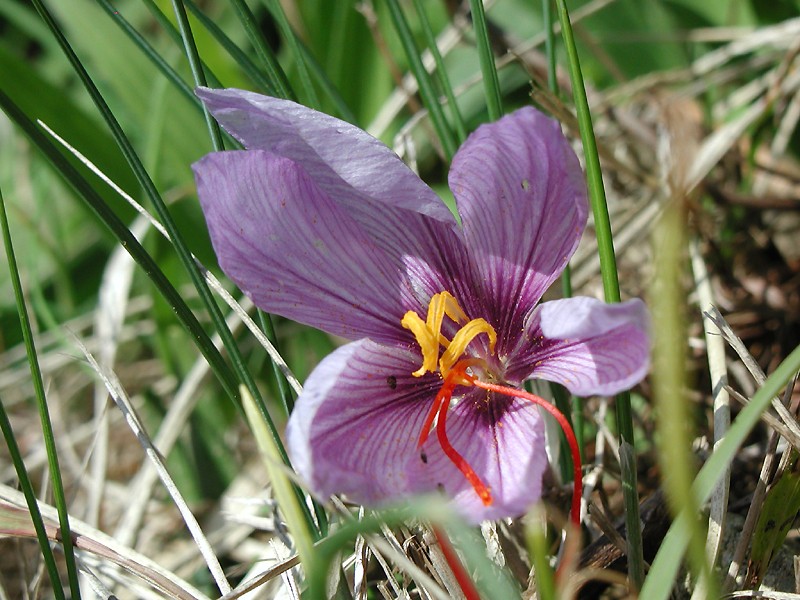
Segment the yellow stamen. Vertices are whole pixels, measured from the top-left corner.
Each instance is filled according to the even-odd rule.
[[[401,321],[401,325],[413,333],[420,347],[423,359],[422,366],[416,371],[412,373],[413,376],[420,377],[428,371],[435,372],[437,363],[439,344],[438,335],[429,329],[416,312],[412,311],[408,311]]]
[[[493,353],[497,338],[496,333],[492,326],[484,318],[478,318],[470,321],[458,331],[444,352],[439,362],[440,371],[445,375],[457,361],[464,352],[469,343],[476,337],[482,333],[486,333],[489,338],[489,351]]]
[[[438,368],[444,378],[465,351],[470,342],[477,336],[484,332],[489,338],[489,349],[493,353],[496,342],[496,332],[488,322],[481,318],[470,321],[454,297],[448,292],[444,291],[434,295],[431,299],[425,322],[415,311],[408,311],[401,321],[401,325],[413,333],[420,347],[423,359],[421,368],[411,374],[419,378],[427,372],[435,372]],[[445,316],[462,326],[450,342],[441,332]],[[439,360],[439,345],[444,348],[444,352]]]

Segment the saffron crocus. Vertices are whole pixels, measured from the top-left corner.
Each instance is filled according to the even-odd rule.
[[[641,381],[648,368],[647,312],[639,299],[612,306],[586,296],[538,303],[574,253],[587,220],[587,204],[580,165],[557,123],[529,107],[476,129],[454,157],[448,180],[458,206],[460,224],[439,198],[388,148],[357,127],[294,103],[239,90],[198,90],[198,95],[216,118],[247,150],[213,153],[194,164],[199,196],[219,263],[226,274],[262,309],[354,341],[335,350],[312,371],[291,415],[286,432],[289,453],[295,468],[319,498],[342,493],[355,502],[374,506],[419,494],[443,492],[470,522],[520,515],[540,497],[542,476],[547,464],[542,414],[529,401],[482,388],[480,384],[520,388],[527,379],[538,378],[560,383],[577,396],[614,394]]]

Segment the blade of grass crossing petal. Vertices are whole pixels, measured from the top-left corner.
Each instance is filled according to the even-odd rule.
[[[199,100],[194,94],[191,88],[182,78],[162,57],[143,36],[141,36],[111,3],[110,0],[98,0],[98,3],[122,30],[141,50],[176,88],[195,105],[200,109],[202,105]]]
[[[65,596],[53,553],[41,514],[39,510],[36,497],[2,400],[0,398],[0,429],[4,438],[30,513],[43,559],[51,582],[54,596],[59,600],[64,600]],[[0,190],[0,211],[2,211],[2,226],[8,264],[14,280],[19,280],[16,261],[11,246],[2,192]]]
[[[270,360],[278,388],[279,394],[287,416],[291,414],[294,406],[294,396],[292,390],[289,386],[286,377],[274,360]],[[280,351],[274,328],[271,315],[260,310],[257,310],[261,327],[269,340],[279,353]],[[328,520],[324,508],[312,498],[312,508],[318,525],[317,529],[321,537],[327,536],[328,526]],[[310,526],[314,527],[314,522],[305,502],[302,505],[305,511],[307,521]],[[296,491],[302,498],[302,493],[298,487]]]
[[[252,12],[243,0],[231,0],[236,13],[246,32],[257,54],[272,85],[278,96],[285,99],[296,100],[296,96],[284,72],[273,53],[264,39],[259,26]]]
[[[484,86],[488,114],[491,121],[499,119],[503,114],[501,95],[497,71],[488,31],[483,4],[483,0],[469,0],[470,7]]]
[[[277,445],[281,448],[286,464],[289,462],[278,433],[253,380],[245,366],[235,341],[225,322],[221,312],[181,235],[168,209],[121,127],[68,42],[59,29],[52,16],[40,0],[33,0],[35,6],[55,37],[111,131],[113,136],[130,167],[143,189],[155,208],[162,223],[169,234],[178,255],[199,294],[201,300],[208,312],[242,382],[246,384],[259,404],[265,419],[269,424]],[[229,373],[224,379],[229,385],[225,389],[233,401],[238,403],[239,397],[236,385],[230,385],[235,379],[206,334],[200,336],[194,335],[195,342],[208,348],[200,348],[204,355],[219,358],[216,371]]]
[[[228,37],[217,24],[207,16],[203,12],[192,0],[185,0],[184,4],[198,21],[217,41],[250,78],[255,83],[261,88],[261,91],[269,95],[276,95],[276,91],[273,85],[260,69],[256,65],[245,52]]]
[[[285,13],[278,0],[267,0],[267,6],[276,22],[283,38],[287,45],[289,51],[295,62],[303,94],[301,100],[305,105],[318,110],[321,108],[319,98],[311,80],[305,56],[300,47],[299,41],[287,18]]]
[[[207,83],[206,77],[202,66],[183,2],[182,0],[172,0],[173,9],[178,23],[179,30],[183,43],[185,51],[194,79],[196,86],[201,86],[205,87]],[[219,151],[224,149],[219,125],[204,106],[204,114],[214,150]],[[176,238],[172,238],[177,242]]]
[[[314,535],[309,527],[299,498],[291,481],[287,475],[281,453],[266,425],[260,410],[247,389],[243,385],[240,390],[247,419],[260,451],[272,485],[273,492],[292,536],[307,577],[316,570],[316,554],[314,548]]]
[[[605,298],[607,302],[620,302],[620,292],[612,236],[598,153],[579,60],[565,0],[557,0],[557,6],[564,44],[568,59],[570,77],[584,152],[590,202],[594,218]],[[616,396],[616,419],[621,448],[628,445],[631,455],[630,468],[626,468],[621,472],[627,531],[628,559],[628,571],[631,582],[635,589],[640,589],[644,576],[644,566],[635,457],[633,450],[633,425],[629,393],[622,393]]]
[[[725,473],[726,469],[755,425],[760,421],[761,414],[771,406],[772,398],[778,395],[784,386],[791,381],[800,369],[800,346],[797,346],[775,370],[740,412],[725,437],[700,470],[692,485],[692,491],[695,505],[700,506],[706,502]],[[689,521],[696,519],[696,513],[692,514],[682,511],[674,521],[667,533],[652,564],[639,596],[651,600],[666,600],[669,596],[689,540]]]
[[[448,100],[451,115],[451,119],[454,127],[458,145],[464,142],[467,136],[467,129],[457,103],[441,53],[439,51],[434,33],[421,0],[414,0],[414,4],[422,29],[427,44],[436,64],[436,74]]]
[[[428,111],[441,143],[447,160],[450,161],[454,155],[457,148],[454,134],[448,123],[429,74],[423,65],[420,53],[416,46],[410,27],[400,6],[398,0],[386,0],[394,28],[403,46],[410,68],[416,79],[423,102]]]

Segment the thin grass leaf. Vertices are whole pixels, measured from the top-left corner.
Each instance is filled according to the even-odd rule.
[[[533,576],[535,577],[537,597],[543,600],[556,600],[556,591],[554,573],[549,561],[549,545],[546,535],[546,516],[543,510],[538,506],[528,515],[525,528],[525,539],[528,551],[532,559],[533,565]]]
[[[422,100],[429,113],[434,127],[440,140],[446,158],[449,162],[456,152],[457,146],[453,132],[446,119],[429,74],[423,65],[419,51],[416,47],[410,27],[400,6],[398,0],[386,0],[394,28],[401,42],[411,70],[416,78]]]
[[[261,61],[277,97],[296,101],[296,96],[284,72],[270,48],[264,39],[254,15],[243,0],[231,0],[236,13],[246,32],[257,55]]]
[[[548,86],[551,91],[558,94],[557,69],[557,64],[556,60],[552,10],[552,0],[542,0],[542,8],[545,38],[545,53],[547,61]]]
[[[454,127],[458,145],[461,145],[467,137],[467,129],[461,113],[458,106],[443,59],[439,51],[436,39],[426,12],[421,0],[414,0],[415,7],[429,51],[433,57],[436,64],[436,71],[437,77],[448,100],[451,115],[451,119]]]
[[[662,473],[668,473],[665,490],[672,511],[700,515],[700,505],[695,504],[691,489],[694,473],[691,448],[693,433],[686,425],[691,422],[690,401],[684,390],[688,389],[686,367],[688,357],[683,350],[688,347],[687,332],[682,303],[685,293],[682,286],[683,256],[687,241],[683,233],[686,226],[686,217],[682,201],[675,199],[667,208],[656,232],[659,251],[656,261],[655,293],[651,294],[654,319],[654,346],[653,397],[656,413],[658,455]],[[705,546],[707,532],[701,519],[697,518],[692,522],[689,552],[689,566],[706,591],[704,597],[719,598],[719,583],[713,574],[706,559]]]
[[[337,88],[330,79],[325,71],[306,45],[302,43],[302,40],[298,40],[301,51],[306,64],[315,78],[320,87],[325,93],[327,97],[335,108],[338,116],[342,119],[353,124],[357,124],[358,119],[347,104]]]
[[[56,445],[34,339],[13,247],[4,201],[0,190],[0,223],[3,233],[5,249],[15,297],[19,321],[25,343],[37,404],[46,451],[54,500],[58,510],[59,522],[62,534],[62,544],[66,565],[71,597],[79,600],[81,598],[68,512]],[[52,562],[52,553],[48,548],[45,552],[46,540],[42,538],[43,529],[38,528],[43,523],[34,505],[31,510],[40,544],[45,555],[49,554]],[[63,592],[57,571],[51,571],[48,563],[49,573],[55,590],[59,590],[62,598]],[[26,492],[26,499],[31,507],[31,500],[35,505],[35,496],[28,480],[29,488]],[[13,442],[13,433],[8,425],[9,434],[6,439]],[[3,419],[8,421],[3,409]],[[23,476],[25,472],[23,464],[22,471]]]
[[[598,152],[579,59],[565,0],[557,0],[558,13],[565,47],[568,58],[570,76],[585,158],[585,164],[590,202],[593,214],[605,297],[607,302],[620,302],[620,291],[609,216],[603,184]],[[622,483],[627,531],[628,559],[628,570],[631,583],[636,590],[641,587],[644,577],[644,565],[635,455],[631,450],[629,468],[622,468]],[[633,448],[634,438],[630,394],[626,392],[616,396],[616,419],[621,451],[625,445]]]
[[[52,549],[49,542],[46,528],[39,510],[37,500],[13,431],[2,399],[0,399],[0,429],[4,438],[16,472],[18,481],[24,495],[41,553],[51,583],[53,596],[58,600],[65,600],[65,596]],[[0,195],[0,203],[2,203],[1,194]],[[4,230],[4,238],[7,238]],[[3,217],[3,222],[7,221]]]
[[[501,94],[498,75],[487,27],[483,4],[483,0],[469,0],[471,15],[478,49],[479,59],[483,79],[488,116],[491,121],[499,119],[503,114]]]
[[[154,0],[141,0],[162,28],[179,47],[182,45],[182,39],[180,33],[171,22],[168,18],[155,3]],[[209,65],[203,65],[204,72],[208,78],[211,85],[215,87],[221,87],[221,83],[208,66]]]
[[[761,414],[768,409],[774,396],[778,395],[783,387],[792,380],[800,369],[800,345],[790,353],[767,379],[748,404],[740,412],[725,437],[700,470],[692,485],[692,493],[696,505],[703,505],[709,498],[726,472],[728,466],[755,425],[759,422]],[[668,598],[689,540],[689,528],[698,515],[684,511],[676,518],[665,537],[652,564],[639,596],[651,600],[664,600]]]
[[[243,386],[241,392],[246,415],[260,451],[271,482],[272,488],[293,539],[307,576],[319,568],[318,561],[314,548],[314,532],[307,522],[300,498],[296,494],[292,482],[284,471],[285,467],[282,462],[279,449],[275,444],[265,425],[263,418],[248,391]]]
[[[715,448],[724,438],[730,425],[730,412],[729,395],[726,389],[727,375],[724,340],[719,336],[714,334],[710,327],[705,326],[704,331],[711,382],[711,391],[713,399],[713,443]],[[715,565],[721,553],[730,489],[730,467],[712,497],[709,515],[708,537],[706,547],[710,562]],[[704,325],[711,323],[711,318],[704,314],[714,306],[711,278],[701,254],[697,238],[691,238],[689,246],[692,267],[698,298],[698,303]]]
[[[163,59],[161,55],[120,13],[110,0],[98,0],[99,4],[122,30],[141,50],[176,88],[199,109],[203,108],[200,101],[194,94],[192,89],[175,70]]]
[[[222,567],[200,526],[177,487],[158,451],[155,447],[149,435],[141,423],[127,395],[115,374],[104,371],[80,339],[74,336],[73,341],[87,360],[90,366],[103,383],[124,417],[129,427],[157,472],[173,503],[179,512],[209,570],[222,594],[228,593],[232,589],[224,574]]]
[[[241,48],[230,39],[216,23],[202,12],[193,0],[184,0],[184,4],[200,23],[217,41],[228,53],[231,57],[248,76],[260,87],[262,91],[269,95],[276,95],[276,90],[272,83]]]
[[[206,87],[208,83],[202,66],[183,2],[183,0],[172,0],[173,9],[177,20],[186,56],[189,63],[196,87]],[[203,110],[210,137],[215,151],[220,151],[224,149],[219,125],[204,105]],[[175,243],[180,245],[181,241],[173,238]]]
[[[278,0],[265,0],[268,8],[276,22],[282,36],[288,47],[289,53],[293,58],[296,66],[303,94],[302,103],[317,110],[321,109],[319,98],[311,80],[306,59],[307,53],[303,53],[297,36],[291,26],[281,5]]]

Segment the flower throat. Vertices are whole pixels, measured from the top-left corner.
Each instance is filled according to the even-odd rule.
[[[473,372],[473,367],[486,367],[486,361],[476,356],[463,358],[468,345],[479,335],[484,334],[488,337],[488,348],[490,355],[494,355],[497,338],[496,330],[483,318],[469,319],[453,295],[445,290],[431,297],[425,321],[414,311],[405,312],[400,324],[413,333],[420,348],[422,356],[422,366],[411,374],[418,378],[428,372],[441,374],[443,383],[423,424],[417,447],[421,448],[426,441],[435,422],[437,438],[444,453],[460,471],[471,485],[485,506],[491,505],[493,501],[490,488],[484,483],[469,464],[449,442],[446,432],[446,419],[455,388],[459,386],[472,386],[503,395],[527,400],[543,408],[555,418],[564,432],[571,450],[574,482],[571,512],[572,523],[579,524],[582,477],[579,448],[573,430],[564,415],[552,405],[539,397],[521,390],[480,380]],[[460,327],[449,341],[442,332],[445,316]]]

